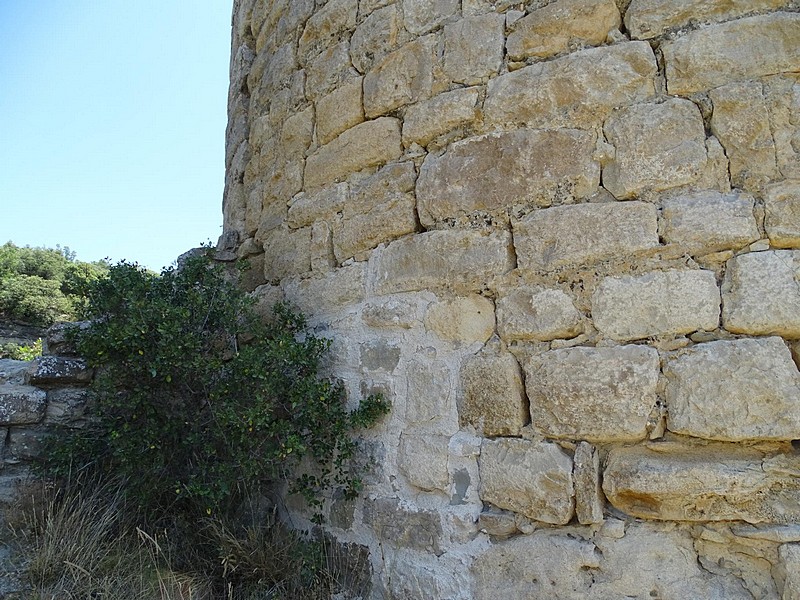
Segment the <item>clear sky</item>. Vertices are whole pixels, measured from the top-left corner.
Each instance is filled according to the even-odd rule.
[[[172,263],[179,254],[206,241],[216,242],[222,227],[221,211],[224,182],[224,144],[232,0],[0,0],[0,244],[11,241],[20,246],[69,246],[82,261],[127,259],[157,270]]]

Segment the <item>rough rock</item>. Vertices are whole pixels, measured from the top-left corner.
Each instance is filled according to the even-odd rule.
[[[476,294],[465,297],[454,298],[435,303],[430,306],[425,314],[424,323],[426,329],[436,334],[439,338],[461,344],[484,343],[494,334],[495,323],[494,306],[492,300]]]
[[[660,104],[640,104],[622,109],[612,114],[604,125],[605,136],[616,149],[614,157],[603,169],[603,185],[619,200],[638,196],[645,191],[660,191],[693,182],[702,174],[707,162],[703,119],[697,106],[687,100],[672,98]]]
[[[593,158],[594,137],[591,133],[574,130],[551,131],[521,129],[510,132],[491,133],[456,142],[441,156],[428,155],[421,168],[417,186],[418,209],[421,223],[428,228],[438,222],[476,213],[498,214],[518,206],[544,206],[584,198],[592,194],[600,183],[600,166]]]
[[[401,35],[401,20],[397,5],[393,4],[378,9],[371,13],[356,29],[351,39],[350,50],[353,65],[359,72],[364,73],[400,45]]]
[[[505,17],[500,14],[487,13],[489,14],[466,17],[452,24],[446,25],[444,29],[444,73],[453,82],[469,85],[477,84],[498,73],[503,62]]]
[[[642,440],[646,436],[648,418],[656,402],[656,390],[659,374],[659,358],[656,350],[643,346],[623,346],[619,347],[590,348],[580,347],[554,350],[533,356],[524,364],[526,389],[529,400],[533,427],[544,436],[598,442]]]
[[[402,6],[404,17],[404,26],[411,34],[418,35],[426,33],[440,26],[449,18],[458,12],[460,5],[459,0],[402,0]]]
[[[604,500],[600,483],[601,473],[599,454],[596,448],[586,442],[580,442],[575,449],[573,474],[576,494],[576,511],[578,522],[584,525],[603,523]]]
[[[92,381],[94,370],[88,367],[85,361],[81,359],[52,356],[41,356],[33,361],[29,366],[26,376],[27,383],[37,386],[44,387],[78,385],[85,385]]]
[[[291,230],[285,227],[280,227],[264,233],[259,232],[259,240],[264,246],[264,277],[267,282],[277,281],[282,278],[308,272],[311,268],[311,227],[306,227],[295,230]]]
[[[634,201],[621,203],[611,202],[561,206],[535,211],[513,224],[514,240],[519,268],[536,271],[550,271],[568,266],[587,265],[613,259],[627,258],[658,246],[657,210],[652,204]]]
[[[0,389],[0,426],[19,425],[29,425],[38,423],[44,418],[46,406],[46,392],[33,386],[14,384],[1,384]]]
[[[440,555],[442,553],[441,546],[442,528],[439,515],[434,511],[421,510],[417,511],[406,507],[401,500],[394,498],[379,497],[365,500],[363,513],[364,523],[373,529],[381,539],[390,539],[398,546]]]
[[[316,54],[328,47],[340,41],[347,31],[355,28],[358,8],[358,0],[329,0],[324,6],[313,14],[308,20],[299,41],[299,48],[298,52],[301,59],[305,59]]]
[[[435,96],[429,100],[410,106],[406,110],[402,133],[404,144],[409,145],[414,143],[424,146],[437,137],[453,129],[473,122],[477,115],[477,106],[479,95],[479,88],[461,88]]]
[[[354,126],[364,121],[364,115],[362,101],[362,78],[356,78],[319,99],[316,105],[316,133],[320,145],[325,145],[341,133]]]
[[[714,330],[719,326],[720,304],[720,292],[713,272],[701,270],[681,271],[671,270],[662,272],[650,272],[640,276],[608,277],[601,282],[592,296],[592,313],[595,327],[606,336],[619,341],[626,341],[661,335],[690,333],[699,330]]]
[[[782,561],[786,576],[783,590],[782,600],[800,600],[800,544],[785,544],[779,547],[779,555]]]
[[[363,300],[365,296],[366,269],[364,263],[359,263],[340,268],[319,277],[303,279],[287,279],[282,284],[285,299],[298,309],[302,314],[313,315],[334,313]]]
[[[800,251],[786,250],[745,253],[729,260],[722,288],[723,309],[722,314],[723,326],[730,332],[754,335],[779,335],[789,338],[800,338]]]
[[[405,421],[418,427],[425,425],[434,426],[441,425],[448,429],[453,421],[453,433],[458,429],[455,403],[452,392],[453,386],[453,375],[448,364],[442,361],[425,359],[410,360],[407,371],[407,387],[405,411]]]
[[[315,102],[335,89],[354,77],[349,52],[349,46],[348,42],[342,42],[324,51],[311,61],[304,70],[298,73],[305,75],[305,84],[303,88],[308,91],[304,94],[310,101]],[[279,123],[284,116],[281,111],[273,115],[271,110],[271,118],[273,122]],[[293,104],[297,102],[297,98],[291,97],[285,104]],[[271,97],[272,104],[276,104],[276,97]]]
[[[800,180],[789,180],[767,187],[765,197],[765,228],[772,246],[779,248],[800,248]]]
[[[554,443],[502,438],[497,440],[485,440],[482,445],[479,463],[480,475],[480,498],[497,507],[520,513],[531,519],[553,524],[567,524],[574,514],[574,490],[572,476],[572,459]]]
[[[667,378],[666,396],[668,412],[667,426],[671,431],[686,435],[724,441],[765,440],[790,440],[800,438],[800,375],[787,347],[780,337],[716,341],[697,345],[680,352],[665,362],[664,373]]]
[[[529,417],[529,408],[523,389],[522,375],[519,365],[512,354],[504,352],[499,354],[481,353],[468,358],[462,366],[460,375],[463,394],[459,403],[459,419],[462,426],[471,425],[483,437],[508,436],[518,436]]]
[[[405,433],[401,435],[398,453],[398,466],[401,472],[405,474],[411,484],[416,487],[426,491],[446,491],[449,483],[448,462],[448,448],[449,438],[444,436],[418,435]]]
[[[800,14],[780,12],[771,14],[746,18],[697,30],[661,46],[666,66],[667,89],[669,94],[680,95],[711,89],[735,81],[740,81],[777,73],[795,71],[800,60],[800,46],[796,43],[800,34]]]
[[[502,294],[496,303],[498,333],[504,341],[548,341],[560,338],[573,338],[582,331],[582,317],[567,294],[558,289],[541,289],[522,287],[516,287]]]

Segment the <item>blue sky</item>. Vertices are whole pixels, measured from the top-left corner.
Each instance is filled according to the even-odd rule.
[[[155,270],[168,265],[182,252],[209,240],[215,243],[221,231],[231,0],[0,0],[0,243],[37,246],[68,246],[83,261],[103,259],[136,261]]]

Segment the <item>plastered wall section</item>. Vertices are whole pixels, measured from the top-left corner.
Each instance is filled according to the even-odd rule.
[[[614,598],[800,598],[800,182],[800,15],[797,3],[778,0],[559,0],[524,3],[480,0],[237,0],[234,6],[223,255],[248,259],[253,266],[245,281],[266,311],[283,297],[308,314],[317,332],[334,340],[327,373],[345,381],[351,403],[376,390],[392,400],[392,413],[363,437],[359,466],[366,469],[365,493],[354,502],[332,497],[326,507],[329,532],[342,542],[367,549],[370,585],[356,594],[375,599]],[[288,498],[294,522],[304,523],[305,508]]]

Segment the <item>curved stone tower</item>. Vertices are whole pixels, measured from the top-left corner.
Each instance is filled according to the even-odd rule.
[[[334,340],[329,372],[345,381],[352,402],[376,389],[393,401],[392,413],[364,437],[362,464],[369,466],[364,494],[352,503],[333,497],[327,505],[329,532],[358,564],[347,597],[392,599],[641,598],[800,598],[800,455],[791,440],[800,440],[800,169],[800,16],[796,2],[780,0],[543,0],[524,2],[473,0],[235,0],[224,236],[229,248],[256,265],[246,283],[265,306],[284,296],[307,314],[318,331]],[[303,523],[303,509],[289,502],[293,517]]]

